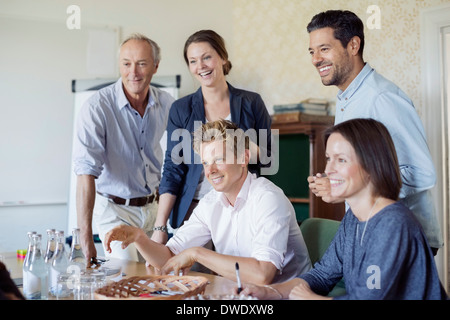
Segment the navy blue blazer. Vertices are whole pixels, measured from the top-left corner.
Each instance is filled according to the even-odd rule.
[[[199,121],[205,124],[205,114],[202,91],[200,87],[195,93],[181,98],[174,102],[170,110],[167,128],[167,148],[164,162],[163,173],[159,188],[159,194],[169,193],[177,196],[175,204],[170,215],[170,223],[173,228],[178,228],[183,222],[192,201],[202,173],[203,167],[200,161],[200,157],[192,150],[192,134],[199,125]],[[254,128],[258,134],[259,129],[267,129],[267,155],[270,156],[271,148],[271,118],[260,95],[256,93],[234,88],[229,83],[231,120],[239,127],[245,131]],[[249,171],[259,174],[259,168],[263,165],[259,164],[249,164]],[[176,156],[172,159],[172,151]],[[259,134],[257,142],[259,146]],[[190,150],[190,154],[185,151]]]

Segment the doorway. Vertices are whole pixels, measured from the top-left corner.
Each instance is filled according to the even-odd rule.
[[[450,250],[449,246],[450,240],[449,212],[450,206],[450,105],[449,97],[450,93],[450,14],[450,4],[448,3],[437,7],[424,9],[420,11],[421,25],[421,54],[423,118],[431,155],[435,164],[437,180],[432,192],[434,201],[442,231],[444,243],[444,247],[439,250],[435,260],[443,286],[450,292]]]
[[[450,178],[449,180],[450,162],[449,152],[450,148],[450,116],[450,26],[442,28],[442,48],[443,80],[444,85],[442,91],[443,105],[445,117],[444,125],[445,133],[444,137],[446,148],[446,159],[445,163],[446,171],[446,176],[445,198],[447,217],[447,233],[446,231],[447,245],[446,247],[447,251],[447,291],[450,287],[450,271],[448,267],[450,264],[450,249],[448,245],[450,242],[450,225],[448,220],[449,216],[449,202]]]

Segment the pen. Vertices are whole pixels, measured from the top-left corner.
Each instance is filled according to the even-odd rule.
[[[237,282],[238,286],[237,293],[239,294],[242,290],[241,282],[239,272],[239,265],[236,261],[235,267],[236,271]]]

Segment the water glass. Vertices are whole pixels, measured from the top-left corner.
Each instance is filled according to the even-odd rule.
[[[101,288],[107,284],[106,279],[106,275],[104,272],[98,271],[94,271],[96,272],[92,272],[91,275],[93,277],[94,281],[94,291],[100,288]]]
[[[71,285],[73,282],[72,275],[67,273],[62,273],[58,275],[57,279],[56,288],[52,288],[52,292],[51,293],[55,296],[57,300],[68,300],[73,299],[73,286]]]
[[[94,292],[96,288],[95,277],[94,277],[90,274],[83,274],[85,275],[80,275],[79,279],[75,282],[73,292],[74,296],[74,300],[94,300]]]

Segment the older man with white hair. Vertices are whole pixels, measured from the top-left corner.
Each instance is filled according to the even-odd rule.
[[[74,170],[77,176],[77,213],[78,225],[81,230],[81,241],[84,253],[88,262],[97,255],[92,232],[92,222],[95,221],[101,238],[113,227],[124,224],[143,228],[150,237],[156,216],[158,201],[157,189],[160,181],[163,156],[160,141],[166,129],[169,110],[174,100],[168,93],[150,85],[153,75],[157,72],[160,60],[160,48],[155,42],[141,34],[133,34],[121,44],[119,54],[120,78],[115,83],[100,90],[91,97],[82,108],[77,124],[77,133],[74,145]],[[139,261],[143,260],[132,245],[124,251],[119,246],[114,252],[114,257]]]

